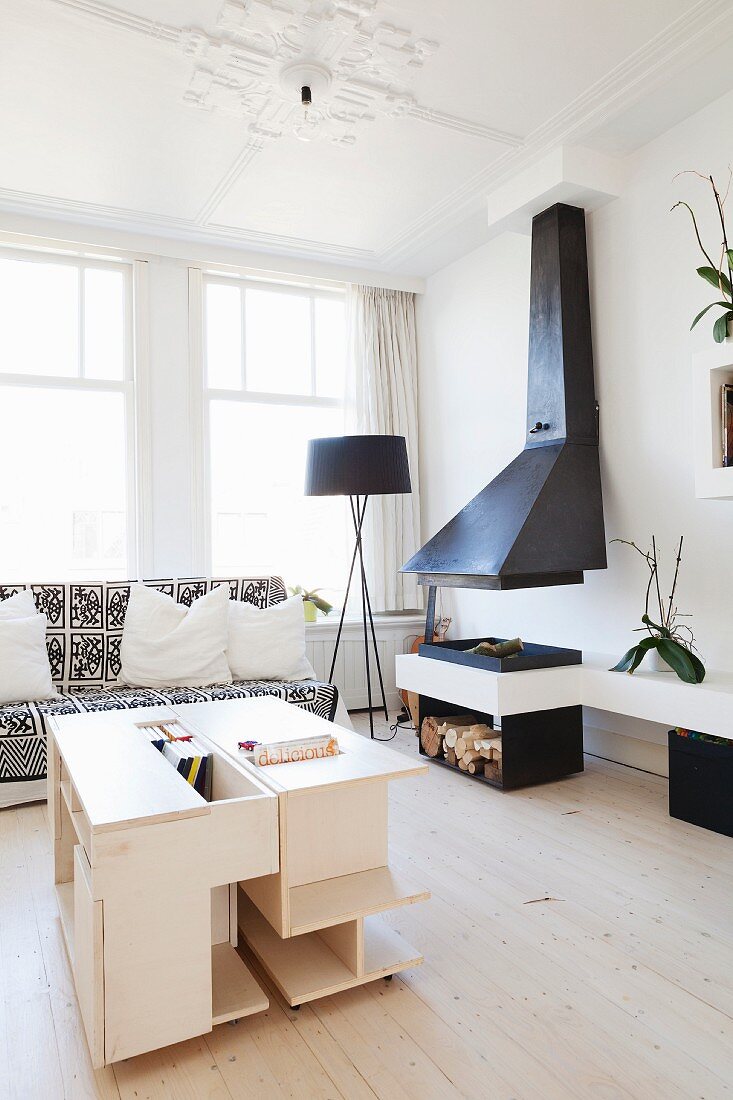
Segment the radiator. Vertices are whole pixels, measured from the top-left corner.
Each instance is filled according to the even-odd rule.
[[[375,630],[388,708],[391,714],[398,712],[401,704],[395,681],[395,656],[409,651],[415,637],[424,634],[424,618],[423,614],[406,614],[375,616]],[[344,624],[334,675],[334,679],[348,710],[364,708],[368,705],[363,626],[360,621],[350,620]],[[312,624],[306,624],[306,651],[317,677],[323,680],[328,680],[338,626],[338,619],[329,617]],[[380,700],[378,677],[370,638],[370,663],[373,705]]]

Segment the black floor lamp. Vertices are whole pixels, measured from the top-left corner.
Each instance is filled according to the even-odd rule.
[[[369,496],[410,493],[411,486],[405,437],[390,435],[353,435],[314,439],[308,443],[305,494],[312,496],[340,495],[349,497],[355,533],[355,543],[329,678],[332,682],[350,588],[357,556],[360,568],[367,688],[370,722],[370,736],[374,739],[374,733],[368,627],[371,634],[385,718],[389,719],[362,551],[362,530]]]

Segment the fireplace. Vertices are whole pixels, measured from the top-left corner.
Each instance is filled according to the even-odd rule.
[[[425,637],[419,656],[500,675],[582,662],[582,652],[524,640],[523,650],[514,657],[499,658],[468,652],[487,637],[434,642],[436,590],[440,587],[505,590],[583,583],[585,570],[606,568],[606,548],[600,475],[598,406],[595,397],[584,210],[559,203],[533,218],[532,233],[526,441],[522,452],[402,567],[428,589]],[[441,675],[444,699],[419,694],[417,711],[422,753],[492,785],[507,788],[548,781],[583,769],[582,707],[574,706],[500,717],[461,708],[460,686],[467,674]],[[466,731],[457,754],[449,742],[461,726]],[[481,683],[472,683],[469,695],[480,697]]]

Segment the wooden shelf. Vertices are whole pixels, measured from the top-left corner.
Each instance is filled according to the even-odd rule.
[[[248,947],[287,1002],[294,1006],[342,991],[421,964],[422,957],[376,916],[364,919],[364,970],[357,974],[333,952],[317,931],[283,940],[240,888],[239,895],[239,917],[240,931]]]
[[[361,917],[428,899],[429,892],[418,888],[406,877],[391,871],[389,867],[382,867],[290,888],[290,933],[295,936],[342,923]]]
[[[364,971],[373,979],[422,965],[423,957],[377,916],[364,919]]]
[[[69,958],[73,966],[74,944],[74,885],[73,881],[57,884],[55,888],[63,934]]]
[[[212,1026],[243,1017],[266,1010],[269,1006],[269,1000],[244,962],[233,947],[228,943],[221,943],[213,946],[211,950],[212,968]]]

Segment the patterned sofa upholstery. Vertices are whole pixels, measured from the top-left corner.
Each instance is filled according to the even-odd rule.
[[[315,681],[242,681],[205,688],[172,688],[157,690],[118,686],[122,630],[131,582],[0,585],[0,601],[30,587],[38,609],[48,617],[46,641],[53,680],[60,694],[48,700],[0,705],[0,806],[45,797],[47,718],[53,715],[96,710],[127,709],[160,704],[274,695],[333,721],[339,696],[335,686]],[[189,606],[195,599],[221,584],[229,585],[231,597],[263,608],[283,601],[287,597],[281,578],[272,576],[257,578],[199,578],[154,580],[142,582]]]

